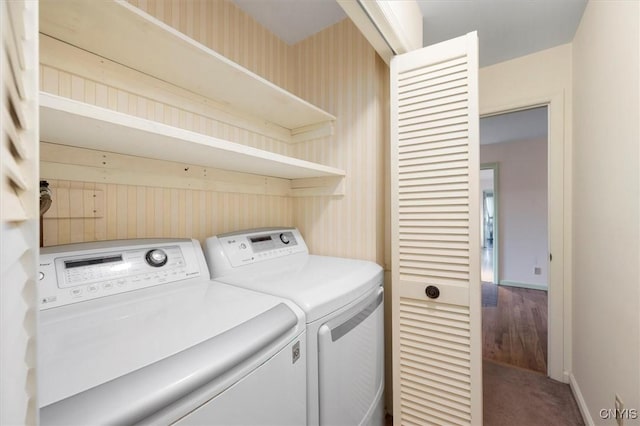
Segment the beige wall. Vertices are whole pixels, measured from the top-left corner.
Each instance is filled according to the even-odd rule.
[[[540,139],[480,145],[480,163],[498,163],[498,185],[499,209],[498,213],[499,275],[500,282],[507,281],[507,284],[531,284],[547,288],[547,258],[548,254],[547,241],[548,228],[547,223],[547,139]],[[541,267],[541,275],[534,275],[534,267]]]
[[[257,226],[299,226],[313,252],[383,261],[383,144],[386,134],[383,130],[386,107],[386,67],[350,21],[346,20],[295,46],[288,46],[228,1],[157,1],[131,0],[133,4],[260,75],[314,103],[337,116],[334,136],[293,146],[282,142],[277,133],[231,120],[197,95],[43,36],[41,67],[41,89],[51,93],[267,150],[342,168],[347,172],[345,197],[294,198],[286,197],[281,180],[213,171],[167,162],[151,162],[131,157],[80,150],[63,150],[46,143],[42,158],[42,178],[50,180],[54,189],[62,194],[45,220],[45,245],[116,238],[149,237],[194,237],[200,239],[212,234]],[[88,208],[79,197],[66,197],[70,187],[101,190],[104,204],[103,217],[84,217]]]
[[[574,245],[573,340],[574,348],[573,375],[591,419],[597,424],[615,424],[615,420],[603,421],[598,414],[601,408],[614,408],[614,394],[618,393],[628,408],[640,409],[640,234],[639,223],[640,211],[639,160],[640,132],[640,3],[633,1],[605,2],[592,0],[587,6],[573,43],[574,125]],[[640,420],[625,420],[625,425],[640,424]]]

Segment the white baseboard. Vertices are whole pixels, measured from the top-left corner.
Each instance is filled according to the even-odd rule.
[[[548,291],[548,286],[540,284],[535,284],[515,281],[507,280],[500,280],[499,285],[524,288],[538,290]]]
[[[577,403],[586,426],[596,426],[590,414],[587,406],[578,384],[572,372],[569,375],[569,384],[575,399]]]

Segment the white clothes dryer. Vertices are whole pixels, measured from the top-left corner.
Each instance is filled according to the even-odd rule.
[[[208,238],[205,244],[205,255],[213,278],[226,283],[290,299],[304,310],[307,322],[307,365],[308,425],[374,425],[384,425],[384,374],[383,269],[373,262],[325,256],[310,255],[304,240],[298,230],[293,228],[271,228],[237,232]]]
[[[42,248],[40,254],[38,364],[38,397],[40,404],[40,423],[44,425],[161,424],[200,425],[298,425],[306,423],[306,382],[305,323],[303,310],[288,300],[212,281],[200,245],[196,240],[128,240],[88,243]]]

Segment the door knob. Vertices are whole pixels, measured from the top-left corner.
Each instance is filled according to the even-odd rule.
[[[439,297],[440,293],[438,287],[431,285],[430,285],[426,287],[425,292],[428,298],[429,297],[431,299],[436,299]]]

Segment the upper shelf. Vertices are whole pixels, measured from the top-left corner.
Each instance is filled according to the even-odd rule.
[[[40,139],[46,142],[112,152],[154,159],[170,161],[286,179],[344,176],[346,172],[335,168],[285,156],[193,132],[65,98],[40,92]]]
[[[48,0],[40,2],[40,32],[75,46],[214,100],[240,113],[260,118],[290,130],[295,134],[306,128],[317,126],[335,120],[334,116],[303,100],[197,42],[132,5],[122,0]]]

